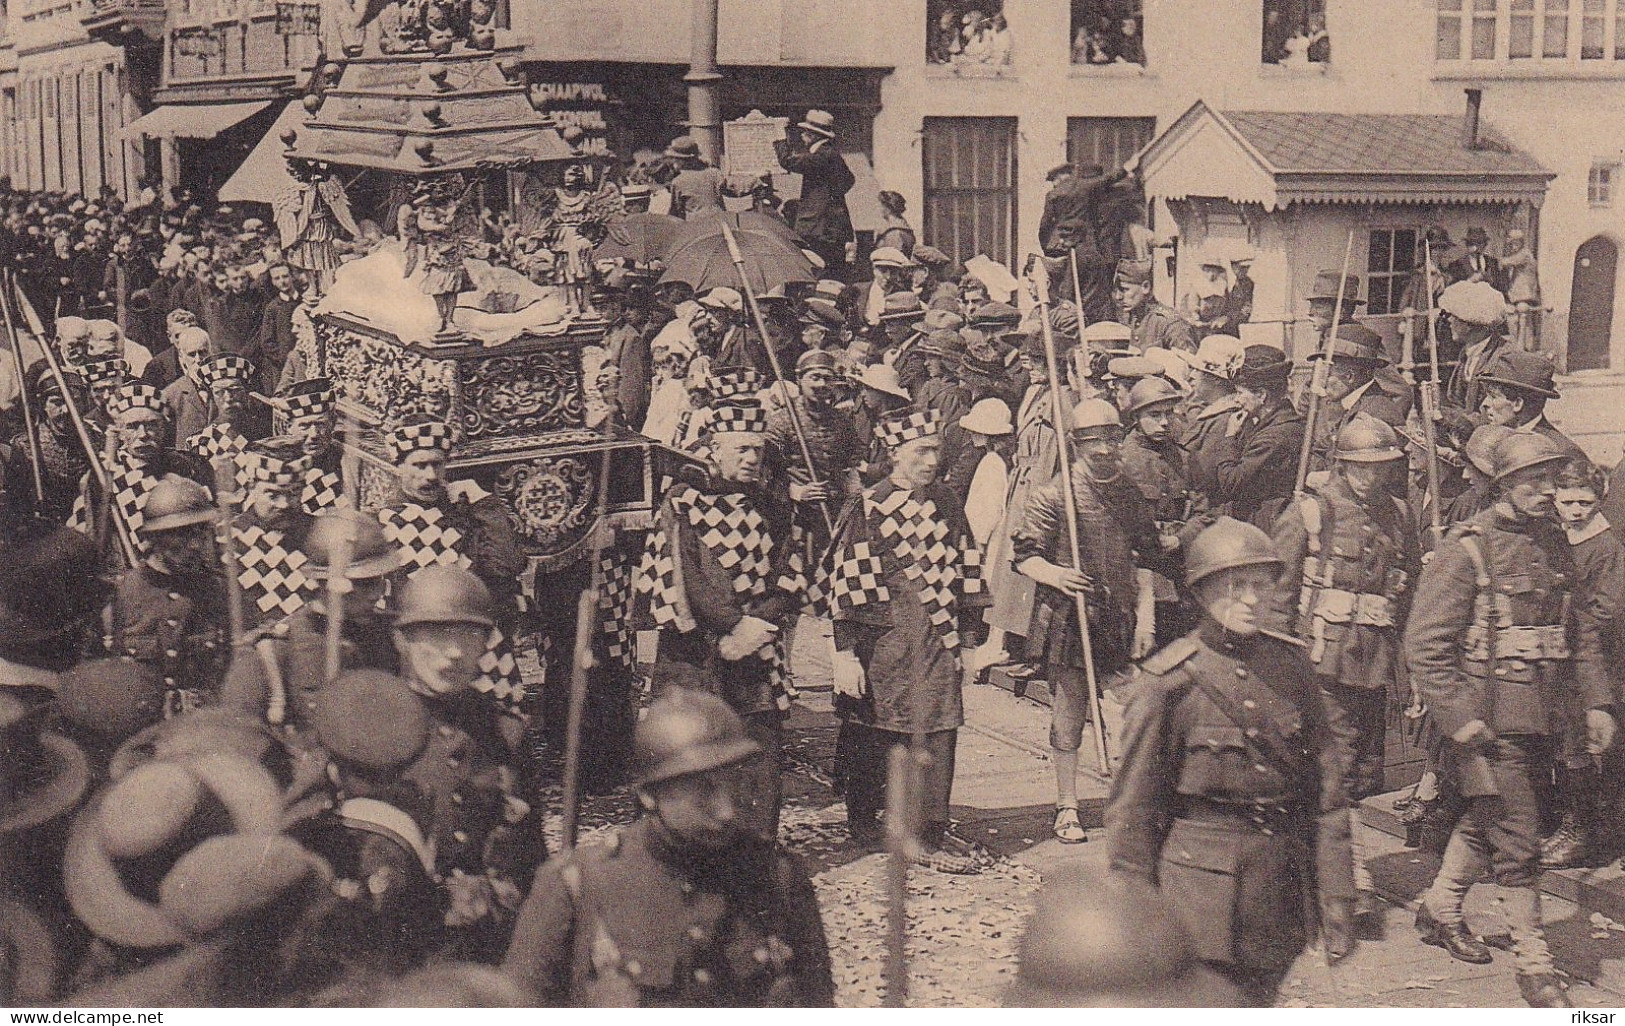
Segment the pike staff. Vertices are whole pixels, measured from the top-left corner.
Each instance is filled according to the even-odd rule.
[[[1430,373],[1429,379],[1421,383],[1422,420],[1427,451],[1427,473],[1432,500],[1429,513],[1431,531],[1436,549],[1444,535],[1439,460],[1436,433],[1437,422],[1441,417],[1439,390],[1440,386],[1440,370],[1436,319],[1438,315],[1434,300],[1431,243],[1424,237],[1424,278],[1427,295],[1427,318]],[[1414,379],[1414,365],[1410,373]]]
[[[355,518],[364,515],[358,509],[358,473],[346,473],[345,492],[348,508],[345,513],[345,530],[340,532],[330,561],[326,586],[327,599],[325,649],[325,678],[330,682],[341,673],[344,596],[354,589],[349,576],[349,568],[358,536]],[[358,448],[356,419],[341,409],[344,420],[343,432],[346,461],[354,460]],[[353,461],[347,469],[355,467]]]
[[[1301,498],[1304,494],[1319,415],[1326,393],[1337,330],[1340,325],[1350,268],[1355,231],[1350,229],[1346,246],[1332,322],[1321,350],[1321,359],[1317,361],[1311,375],[1309,405],[1306,417],[1305,435],[1301,446],[1293,496]]]
[[[719,224],[728,248],[730,259],[736,269],[744,294],[784,400],[792,429],[811,480],[816,481],[818,477],[816,468],[777,353],[746,270],[744,256],[731,226],[724,220]],[[819,501],[819,508],[829,534],[834,535],[834,525],[826,501]]]
[[[90,469],[104,495],[112,496],[112,486],[110,474],[91,438],[66,382],[61,366],[49,342],[38,315],[16,282],[14,275],[9,277],[9,290],[30,329],[41,342],[40,347],[63,398],[77,437],[90,464]],[[128,566],[137,567],[140,563],[133,532],[117,502],[111,503],[112,521]]]
[[[1072,418],[1065,401],[1050,314],[1050,300],[1047,274],[1041,265],[1033,277],[1045,351],[1046,367],[1050,389],[1053,423],[1056,432],[1063,498],[1065,503],[1071,568],[1081,574],[1083,565],[1077,516],[1076,495],[1071,463],[1069,428]],[[1083,656],[1091,725],[1099,775],[1104,778],[1110,775],[1091,641],[1086,598],[1079,593],[1074,599]]]
[[[563,848],[568,851],[575,846],[579,832],[580,768],[584,715],[590,671],[599,665],[594,646],[599,624],[599,605],[604,586],[603,558],[613,531],[606,521],[608,491],[612,451],[606,439],[598,476],[595,517],[588,546],[589,584],[578,599],[566,723],[566,741],[562,785]]]

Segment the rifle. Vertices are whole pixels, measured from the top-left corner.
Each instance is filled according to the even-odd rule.
[[[1066,506],[1071,568],[1082,572],[1081,550],[1076,505],[1076,495],[1071,466],[1069,428],[1072,414],[1066,407],[1059,368],[1053,329],[1050,320],[1050,301],[1047,275],[1041,266],[1033,277],[1042,332],[1051,395],[1053,420],[1056,433],[1063,497]],[[1110,775],[1091,641],[1086,598],[1078,594],[1074,599],[1078,626],[1081,640],[1093,738],[1099,774],[1104,778]]]
[[[1304,438],[1301,446],[1294,488],[1294,496],[1301,498],[1304,494],[1321,406],[1326,394],[1332,356],[1335,347],[1337,330],[1340,324],[1351,261],[1355,230],[1350,228],[1339,284],[1333,319],[1320,354],[1321,358],[1313,369],[1309,391],[1310,395]]]

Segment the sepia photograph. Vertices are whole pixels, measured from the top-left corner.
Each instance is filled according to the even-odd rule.
[[[1586,1023],[1625,1003],[1625,148],[1625,0],[0,0],[0,1005],[15,1023],[161,1023],[170,1009],[563,1008],[1140,1009],[1555,1009]]]

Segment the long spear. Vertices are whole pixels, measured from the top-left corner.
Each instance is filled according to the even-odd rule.
[[[729,251],[730,258],[736,269],[748,304],[781,391],[791,426],[811,480],[817,481],[817,472],[793,399],[789,393],[786,379],[746,270],[744,256],[732,229],[723,217],[718,220]],[[818,505],[827,529],[833,536],[834,526],[826,501],[820,501]]]
[[[1050,313],[1049,282],[1044,269],[1039,267],[1033,278],[1036,289],[1039,319],[1041,324],[1051,396],[1053,422],[1057,438],[1062,490],[1067,512],[1066,518],[1072,568],[1082,573],[1082,562],[1075,489],[1071,465],[1069,429],[1072,414],[1066,409]],[[1102,722],[1085,595],[1074,596],[1078,628],[1081,640],[1093,738],[1099,774],[1103,778],[1111,775]]]
[[[1444,535],[1441,487],[1436,427],[1441,415],[1439,399],[1440,375],[1436,319],[1437,315],[1434,303],[1431,243],[1424,237],[1424,275],[1427,294],[1427,316],[1429,355],[1431,374],[1429,379],[1421,383],[1422,419],[1427,450],[1427,473],[1432,500],[1429,507],[1430,530],[1436,549]]]
[[[590,671],[598,665],[594,644],[599,625],[599,605],[604,586],[603,555],[608,546],[611,531],[606,518],[612,450],[606,443],[601,459],[596,500],[596,513],[588,546],[589,585],[579,597],[572,660],[566,724],[566,743],[562,787],[563,848],[567,851],[575,846],[579,832],[580,768],[584,717]]]
[[[344,596],[354,589],[349,574],[349,566],[358,537],[358,523],[354,518],[366,515],[359,512],[358,495],[359,485],[358,474],[347,474],[344,486],[349,508],[341,513],[344,524],[330,558],[326,586],[325,680],[332,681],[338,677],[342,668],[342,646],[344,611]],[[357,424],[352,415],[344,413],[345,418],[343,431],[347,458],[352,458],[357,449]]]
[[[67,384],[59,362],[48,340],[37,313],[15,281],[15,276],[10,276],[10,291],[30,329],[41,342],[40,347],[64,400],[77,436],[99,486],[106,495],[112,495],[110,474],[91,438]],[[134,567],[140,565],[132,530],[124,518],[123,511],[116,501],[111,504],[116,531],[128,566]]]
[[[36,499],[43,506],[44,495],[39,444],[28,386],[25,376],[25,361],[19,337],[13,319],[10,300],[7,296],[0,294],[0,310],[3,310],[4,322],[14,357],[25,429],[29,440],[30,463]],[[7,271],[8,281],[11,274]]]
[[[920,789],[915,784],[918,768],[912,749],[898,746],[890,750],[888,769],[886,835],[888,854],[886,881],[887,885],[887,944],[884,970],[885,982],[884,1005],[891,1008],[906,1008],[909,988],[907,956],[907,888],[908,870],[914,845],[913,812],[917,804],[915,798]]]
[[[1354,229],[1350,229],[1334,309],[1334,316],[1321,351],[1321,357],[1312,371],[1305,435],[1301,447],[1293,494],[1300,497],[1304,494],[1321,406],[1326,395],[1331,362],[1342,314],[1355,234]]]

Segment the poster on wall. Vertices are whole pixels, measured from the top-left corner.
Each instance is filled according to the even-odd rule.
[[[767,117],[758,110],[753,110],[743,118],[723,123],[723,169],[726,175],[753,178],[766,174],[776,174],[782,171],[774,147],[775,142],[785,137],[789,119],[782,117]]]

